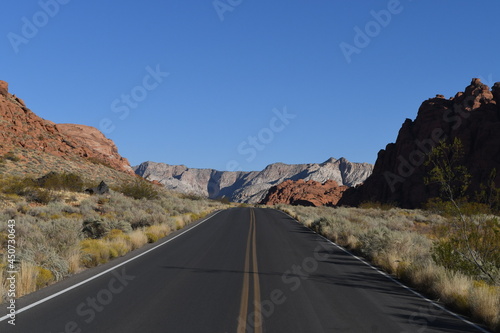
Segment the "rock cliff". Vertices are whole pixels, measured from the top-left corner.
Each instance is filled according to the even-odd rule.
[[[424,165],[429,153],[441,140],[451,142],[455,137],[461,140],[464,150],[463,164],[472,176],[472,185],[469,192],[471,196],[478,190],[480,185],[487,182],[493,169],[497,169],[496,185],[500,187],[500,82],[495,83],[491,90],[478,79],[473,79],[470,85],[462,92],[457,93],[454,97],[447,99],[441,94],[422,103],[415,120],[406,119],[400,130],[395,143],[391,143],[379,152],[372,175],[361,186],[347,190],[338,204],[345,205],[356,205],[365,201],[373,201],[395,204],[404,207],[412,208],[419,207],[429,199],[440,195],[437,186],[426,186],[424,180],[430,169]]]
[[[126,173],[134,174],[127,160],[118,154],[118,150],[115,144],[96,129],[90,126],[66,124],[57,125],[52,122],[41,118],[27,108],[23,100],[9,93],[7,83],[0,80],[0,156],[16,149],[21,149],[37,151],[64,158],[76,157],[110,166],[115,169]]]

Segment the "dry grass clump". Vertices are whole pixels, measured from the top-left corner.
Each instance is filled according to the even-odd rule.
[[[278,205],[275,207],[287,213],[302,223],[340,245],[364,256],[382,269],[396,276],[425,293],[429,294],[454,309],[488,325],[491,329],[500,332],[500,286],[493,286],[484,281],[478,281],[461,273],[436,264],[434,260],[432,251],[440,238],[439,230],[447,223],[447,219],[430,211],[418,210],[409,210],[386,207],[350,208],[306,207]]]
[[[36,266],[28,262],[21,262],[20,269],[16,279],[17,284],[16,287],[16,296],[19,297],[27,294],[36,290],[36,284],[39,271],[37,270]]]
[[[2,303],[6,301],[6,299],[5,298],[8,292],[8,289],[6,285],[7,283],[6,277],[4,277],[4,272],[3,274],[4,269],[1,265],[0,267],[0,295],[2,295],[2,298],[0,299],[0,303]]]
[[[148,238],[143,231],[144,230],[134,230],[128,234],[129,236],[131,245],[133,250],[137,249],[148,243]]]
[[[148,243],[153,243],[166,236],[171,233],[172,229],[171,230],[171,226],[163,224],[164,225],[156,225],[150,226],[144,229],[144,232],[148,240]]]
[[[132,243],[128,234],[123,233],[123,231],[118,229],[112,229],[107,236],[101,239],[86,239],[80,242],[81,249],[82,253],[81,258],[81,262],[84,267],[93,267],[106,262],[114,258],[122,256],[134,249],[133,248]]]
[[[470,305],[472,317],[479,319],[483,319],[487,322],[491,323],[492,328],[496,327],[496,331],[500,331],[500,288],[486,285],[480,282],[473,282],[474,286],[471,290],[468,298]]]
[[[55,277],[53,273],[49,270],[45,268],[41,267],[36,267],[37,272],[36,277],[36,289],[39,289],[48,285],[54,281]]]

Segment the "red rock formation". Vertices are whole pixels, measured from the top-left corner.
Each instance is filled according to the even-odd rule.
[[[72,157],[80,157],[111,166],[117,170],[132,174],[134,174],[127,160],[119,155],[115,144],[96,129],[88,126],[63,124],[57,125],[39,117],[26,107],[23,101],[8,92],[8,84],[0,80],[0,155],[16,148],[22,148],[42,151],[53,155],[67,158]]]
[[[116,169],[123,171],[129,172],[132,170],[127,159],[120,156],[117,148],[113,141],[105,137],[103,133],[96,129],[96,128],[84,125],[68,124],[57,124],[56,127],[62,134],[75,140],[84,148],[86,155],[102,161]]]
[[[6,96],[8,95],[8,83],[4,81],[1,81],[0,79],[0,94]]]
[[[424,179],[430,170],[424,164],[430,150],[442,140],[449,142],[458,137],[462,142],[465,154],[463,163],[472,175],[472,184],[469,195],[478,190],[481,183],[486,183],[494,167],[498,175],[494,182],[500,187],[500,83],[497,82],[491,90],[478,79],[473,79],[470,85],[462,92],[457,93],[454,98],[446,99],[440,95],[423,102],[414,121],[407,118],[399,132],[396,142],[388,144],[385,150],[380,150],[372,175],[361,185],[346,192],[338,204],[355,205],[365,201],[374,201],[394,204],[411,208],[419,207],[429,199],[440,195],[437,186],[425,186]]]
[[[324,184],[311,180],[307,181],[301,180],[296,181],[288,180],[278,185],[272,187],[266,196],[261,202],[261,204],[273,205],[276,204],[285,204],[309,206],[333,206],[337,204],[343,193],[349,187],[345,186],[339,186],[338,183],[333,180],[327,180]]]

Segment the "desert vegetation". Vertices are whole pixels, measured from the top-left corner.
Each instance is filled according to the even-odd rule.
[[[16,264],[19,268],[17,291],[19,296],[29,293],[83,270],[103,263],[158,240],[215,210],[226,207],[222,203],[197,197],[182,196],[171,192],[138,178],[130,177],[128,181],[115,184],[109,193],[101,195],[92,195],[82,192],[86,187],[94,187],[98,184],[84,179],[77,174],[52,172],[39,178],[8,176],[0,176],[0,281],[6,281],[1,275],[7,263],[6,246],[8,237],[7,228],[7,221],[12,219],[16,221],[15,231],[16,235],[17,260]],[[5,285],[0,284],[0,298],[5,301]]]

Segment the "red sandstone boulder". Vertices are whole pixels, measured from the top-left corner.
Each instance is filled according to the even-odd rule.
[[[301,179],[297,181],[287,180],[278,185],[272,187],[266,196],[261,202],[261,204],[273,205],[278,204],[285,204],[309,206],[335,206],[341,197],[343,192],[349,187],[345,186],[339,186],[338,183],[333,180],[329,180],[322,184],[322,183],[311,180],[305,181]]]

